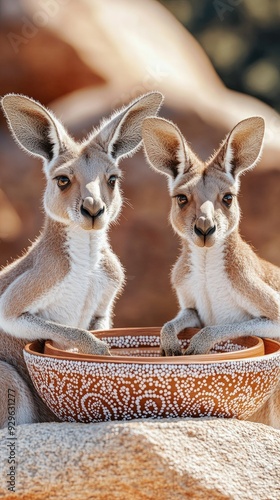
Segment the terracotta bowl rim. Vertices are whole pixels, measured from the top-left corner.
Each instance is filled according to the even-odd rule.
[[[133,364],[164,365],[210,365],[234,363],[254,362],[264,360],[268,361],[272,358],[280,356],[280,342],[269,338],[261,339],[264,343],[266,354],[260,356],[239,358],[235,359],[213,359],[213,356],[219,356],[220,353],[216,354],[211,354],[211,360],[203,361],[198,360],[196,355],[189,356],[167,357],[146,357],[124,356],[112,356],[90,355],[90,358],[85,355],[80,358],[76,357],[60,356],[59,357],[51,354],[45,354],[38,351],[40,343],[36,341],[29,343],[24,347],[24,351],[30,355],[45,358],[54,359],[58,361],[70,361],[76,363],[86,362],[87,363],[99,363],[131,365]],[[94,333],[101,332],[102,331],[97,331]]]
[[[181,356],[185,361],[189,362],[195,358],[196,363],[232,360],[235,360],[264,355],[265,351],[263,340],[255,336],[247,336],[233,339],[237,344],[242,345],[249,343],[249,347],[245,349],[232,351],[226,351],[208,354],[189,356]],[[123,337],[130,338],[142,336],[147,337],[159,337],[161,328],[159,327],[126,327],[104,330],[92,331],[98,338],[103,339]],[[110,347],[111,355],[110,359],[125,360],[132,362],[137,362],[140,358],[143,362],[152,363],[156,360],[170,362],[171,359],[174,363],[174,357],[167,357],[148,355],[150,356],[139,356],[128,352],[139,349],[145,349],[145,347],[118,348]],[[51,341],[46,341],[45,345],[49,351],[43,353],[64,359],[75,359],[79,360],[96,358],[97,355],[89,355],[78,353],[68,352],[53,346]],[[188,328],[179,333],[179,338],[184,339],[190,338],[199,331],[199,328]],[[128,351],[126,356],[120,354],[119,351]]]

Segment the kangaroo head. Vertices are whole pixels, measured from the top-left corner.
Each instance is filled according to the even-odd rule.
[[[68,225],[73,224],[87,230],[106,228],[111,221],[115,220],[121,209],[121,196],[118,179],[122,176],[118,164],[120,159],[133,154],[141,144],[141,127],[144,118],[156,114],[162,102],[162,95],[158,92],[152,92],[137,99],[102,123],[99,128],[93,131],[81,144],[73,140],[59,121],[50,111],[40,104],[31,99],[21,95],[9,94],[2,99],[2,106],[12,133],[16,141],[25,151],[43,160],[47,183],[44,198],[44,205],[47,215],[53,219]]]
[[[169,180],[169,189],[172,200],[170,219],[173,227],[178,234],[189,242],[200,247],[210,247],[220,242],[239,225],[240,213],[237,197],[239,189],[239,176],[246,170],[253,168],[260,157],[264,132],[264,120],[260,117],[254,117],[246,119],[237,124],[226,138],[216,153],[205,164],[190,149],[178,128],[172,123],[164,119],[154,117],[144,119],[142,132],[145,151],[148,161],[153,168],[167,176]]]

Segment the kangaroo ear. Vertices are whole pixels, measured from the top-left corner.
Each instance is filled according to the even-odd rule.
[[[142,132],[144,148],[147,159],[151,167],[163,174],[164,174],[175,179],[179,173],[186,172],[192,163],[191,158],[192,153],[187,146],[181,133],[177,126],[168,120],[161,118],[146,118],[143,123]]]
[[[102,147],[114,161],[119,161],[120,158],[132,155],[140,147],[142,139],[141,130],[143,120],[148,116],[156,115],[163,101],[163,95],[159,92],[152,92],[139,98],[124,109],[118,112],[101,124],[100,130],[92,139]]]
[[[1,101],[2,107],[12,134],[17,143],[26,151],[34,156],[42,158],[48,162],[55,158],[59,153],[65,149],[65,143],[70,138],[61,124],[44,106],[25,96],[13,94],[7,94]]]
[[[235,179],[243,172],[254,167],[260,158],[261,154],[265,127],[264,119],[260,117],[251,117],[238,123],[229,134],[217,155],[216,159],[215,166],[229,174]]]

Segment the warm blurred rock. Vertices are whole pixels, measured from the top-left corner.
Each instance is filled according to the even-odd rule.
[[[161,114],[177,123],[195,151],[204,159],[217,147],[225,135],[239,120],[252,115],[264,115],[267,125],[265,149],[262,161],[255,171],[247,174],[242,180],[241,205],[243,210],[242,233],[255,247],[260,255],[280,265],[278,203],[280,187],[280,168],[279,115],[266,105],[248,96],[236,93],[225,88],[199,44],[159,3],[149,0],[140,3],[127,0],[88,0],[73,1],[52,0],[39,3],[35,0],[17,0],[14,14],[2,19],[2,33],[0,59],[3,69],[0,82],[0,92],[16,91],[29,94],[47,104],[61,117],[75,137],[82,137],[115,107],[125,104],[138,95],[154,89],[162,90],[166,98]],[[179,242],[168,223],[169,199],[165,180],[149,169],[141,152],[120,164],[126,175],[123,184],[124,195],[133,206],[133,210],[125,204],[119,223],[111,229],[112,245],[127,270],[127,286],[116,307],[115,326],[159,325],[176,314],[176,300],[169,283],[169,273],[178,253]],[[41,198],[44,184],[39,162],[29,158],[14,145],[3,125],[0,131],[0,185],[21,219],[23,230],[18,239],[12,243],[0,241],[0,264],[5,263],[9,257],[18,255],[38,233],[42,222]],[[55,11],[46,18],[45,25],[19,45],[17,54],[13,51],[7,35],[12,32],[20,36],[25,35],[23,17],[34,24],[44,5],[53,5]],[[240,52],[240,45],[236,44],[236,58]]]
[[[3,0],[0,4],[1,19],[0,24],[0,63],[1,67],[0,90],[0,95],[12,92],[25,94],[46,104],[57,98],[81,88],[88,86],[102,85],[105,80],[95,71],[86,65],[77,53],[74,46],[64,41],[58,33],[50,32],[47,27],[41,28],[35,25],[31,18],[27,18],[27,13],[23,2],[10,2],[19,5],[13,15],[4,15],[8,6],[4,9]],[[37,12],[43,12],[42,8],[37,8]],[[51,5],[53,0],[45,3]],[[1,7],[5,11],[1,13]],[[53,5],[58,4],[55,0]],[[40,2],[41,6],[44,2]]]

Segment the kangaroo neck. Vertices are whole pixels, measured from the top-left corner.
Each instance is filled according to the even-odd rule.
[[[97,255],[108,243],[106,230],[95,230],[87,231],[77,226],[64,224],[56,221],[46,216],[44,227],[41,238],[45,240],[47,246],[50,246],[57,252],[60,248],[62,253],[67,254],[70,258],[74,256],[78,259],[83,257],[85,255]]]
[[[229,254],[230,248],[236,248],[242,239],[239,233],[237,228],[229,234],[226,238],[219,242],[217,242],[211,247],[199,247],[192,242],[184,242],[183,247],[183,251],[193,265],[205,265],[209,262],[217,261],[216,264],[222,263],[225,253]]]

